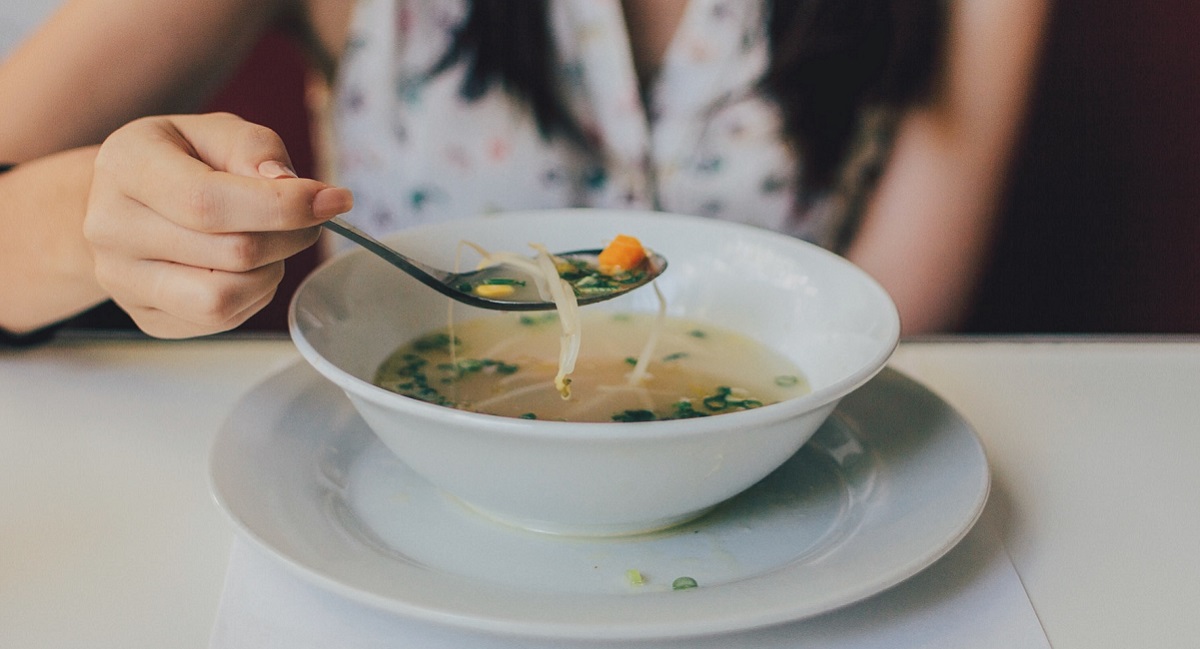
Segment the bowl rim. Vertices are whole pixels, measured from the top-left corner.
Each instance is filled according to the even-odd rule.
[[[887,291],[864,270],[836,253],[796,237],[752,225],[702,217],[655,211],[584,208],[564,208],[503,212],[415,226],[382,237],[384,242],[451,226],[469,226],[471,222],[487,222],[502,218],[559,218],[563,216],[616,214],[624,217],[651,214],[656,218],[666,218],[711,227],[750,231],[756,236],[780,237],[786,245],[795,244],[846,268],[879,296],[886,322],[879,337],[879,348],[855,370],[828,384],[805,394],[757,408],[707,417],[639,422],[573,422],[519,418],[461,410],[425,402],[390,391],[343,370],[316,350],[304,334],[297,315],[298,303],[311,282],[319,281],[319,273],[337,264],[354,263],[357,258],[366,259],[372,253],[357,247],[344,250],[322,262],[300,282],[290,300],[287,315],[289,335],[300,353],[320,373],[347,392],[381,406],[395,407],[423,419],[434,419],[444,423],[469,423],[492,432],[536,439],[562,438],[565,432],[572,439],[588,440],[663,439],[681,436],[695,436],[738,428],[761,426],[800,416],[835,402],[867,382],[882,370],[898,345],[900,334],[899,314]]]

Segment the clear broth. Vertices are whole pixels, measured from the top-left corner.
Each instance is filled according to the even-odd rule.
[[[797,367],[771,349],[743,335],[712,325],[679,318],[665,317],[644,378],[634,386],[628,380],[655,324],[654,314],[624,314],[584,310],[579,313],[584,338],[571,383],[571,398],[563,399],[554,385],[561,329],[555,314],[490,316],[454,324],[455,346],[451,354],[449,328],[428,333],[395,350],[379,367],[375,380],[376,385],[411,397],[454,408],[509,417],[584,422],[637,421],[671,419],[722,414],[770,404],[807,393],[810,385]]]

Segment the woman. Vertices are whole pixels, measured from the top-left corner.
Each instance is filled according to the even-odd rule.
[[[349,217],[377,231],[494,209],[575,205],[648,207],[746,220],[806,237],[840,251],[880,280],[898,303],[905,333],[952,329],[964,312],[987,249],[996,198],[1021,117],[1044,14],[1044,0],[1015,0],[1010,3],[817,0],[768,3],[709,0],[555,0],[521,3],[478,0],[180,0],[73,0],[0,67],[0,160],[22,163],[0,178],[0,217],[10,235],[0,245],[5,284],[0,302],[0,326],[13,332],[33,329],[112,298],[148,333],[164,337],[194,336],[234,328],[271,300],[286,258],[317,240],[319,222],[359,204]],[[268,25],[287,20],[333,88],[339,180],[353,190],[292,176],[285,146],[270,132],[227,115],[187,115],[225,78]]]

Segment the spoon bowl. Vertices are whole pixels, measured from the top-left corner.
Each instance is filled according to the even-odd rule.
[[[554,310],[557,305],[544,297],[533,282],[518,279],[529,275],[523,270],[512,265],[501,263],[466,272],[452,272],[427,265],[386,245],[365,232],[336,217],[322,224],[328,229],[351,240],[435,290],[455,300],[472,306],[494,310],[523,311]],[[612,299],[649,283],[659,276],[667,266],[667,260],[661,255],[648,251],[648,257],[640,272],[629,281],[619,283],[603,290],[580,291],[575,285],[578,304],[585,305]],[[551,254],[558,259],[578,262],[590,267],[598,267],[599,248]],[[476,287],[495,282],[512,288],[503,295],[487,296],[474,292]]]

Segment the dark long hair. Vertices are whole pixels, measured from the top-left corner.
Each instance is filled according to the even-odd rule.
[[[804,180],[818,187],[829,187],[845,156],[861,111],[871,105],[900,107],[921,99],[931,90],[941,52],[944,29],[943,0],[774,0],[767,15],[770,62],[762,87],[780,106],[787,136],[803,157]],[[465,60],[468,67],[461,91],[467,99],[480,98],[496,83],[530,108],[543,138],[562,137],[584,144],[582,132],[562,100],[556,83],[557,65],[549,26],[547,0],[471,0],[469,11],[452,44],[434,70],[434,74]]]

